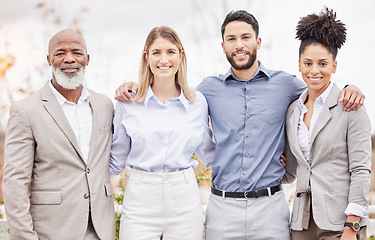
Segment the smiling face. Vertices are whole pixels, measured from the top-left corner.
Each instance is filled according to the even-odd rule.
[[[177,72],[182,59],[183,50],[180,54],[179,49],[170,41],[162,37],[159,37],[154,40],[149,49],[148,52],[145,52],[145,57],[147,61],[154,76],[154,80],[163,79],[171,80],[175,81],[175,75]]]
[[[226,25],[225,30],[223,36],[223,41],[222,46],[225,54],[232,67],[236,70],[243,70],[251,68],[254,64],[257,59],[257,49],[259,49],[261,43],[261,39],[257,37],[256,33],[251,25],[245,22],[241,21],[232,21]]]
[[[335,73],[337,65],[337,62],[333,59],[333,55],[328,51],[328,49],[321,44],[312,44],[306,47],[304,51],[301,53],[299,61],[299,70],[301,73],[303,79],[307,85],[309,93],[314,93],[317,97],[321,94],[326,90],[329,85],[332,73]]]
[[[52,81],[54,81],[61,86],[66,89],[74,89],[78,87],[82,84],[84,77],[85,68],[89,62],[89,56],[86,51],[86,45],[84,40],[81,35],[76,32],[72,30],[63,30],[51,38],[49,45],[49,55],[47,56],[47,60],[50,66],[52,66],[53,77]]]

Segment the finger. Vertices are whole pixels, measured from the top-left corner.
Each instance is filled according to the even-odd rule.
[[[281,158],[280,162],[283,167],[287,166],[286,165],[285,163]]]
[[[352,98],[352,94],[350,93],[346,93],[344,97],[342,102],[344,107],[344,110],[347,111],[353,103],[352,99],[350,98]]]
[[[132,87],[132,91],[135,95],[137,93],[138,89],[138,85],[137,84],[133,84]]]
[[[349,110],[349,111],[354,110],[355,110],[359,109],[362,105],[361,106],[361,101],[360,97],[356,97],[356,98],[353,104]]]
[[[339,102],[342,102],[344,100],[345,96],[345,91],[343,90],[344,91],[340,91],[340,95]]]
[[[364,97],[360,99],[360,105],[357,107],[359,108],[363,106],[364,104],[365,98]],[[357,109],[356,108],[356,110],[357,110]]]

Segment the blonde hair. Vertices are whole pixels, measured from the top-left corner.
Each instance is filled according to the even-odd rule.
[[[191,88],[188,87],[187,80],[187,66],[186,55],[182,53],[185,52],[182,44],[177,34],[174,30],[170,28],[165,26],[156,27],[151,30],[146,39],[144,47],[144,51],[142,53],[142,57],[139,76],[139,86],[135,100],[138,102],[144,102],[149,86],[154,82],[154,76],[146,59],[145,53],[148,54],[150,47],[157,38],[161,37],[169,41],[173,44],[178,48],[180,54],[183,54],[181,62],[175,75],[175,83],[180,86],[181,90],[183,91],[186,98],[191,101],[195,101],[195,91]]]

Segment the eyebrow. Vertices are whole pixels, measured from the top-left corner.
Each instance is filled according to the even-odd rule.
[[[244,33],[239,36],[253,35],[251,32],[247,32],[249,33]],[[230,35],[226,35],[225,38],[233,37],[237,36],[233,34],[228,34]]]
[[[330,59],[328,58],[322,58],[324,59],[319,59],[319,61],[327,61]],[[303,60],[307,60],[312,61],[312,59],[308,58],[303,58]]]
[[[170,50],[174,51],[178,51],[178,49],[170,48],[168,49],[166,50],[168,51],[172,51]],[[161,51],[161,49],[152,49],[149,51],[153,52],[157,51]]]

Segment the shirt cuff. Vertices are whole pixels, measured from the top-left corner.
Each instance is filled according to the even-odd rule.
[[[368,206],[362,206],[358,204],[354,203],[349,203],[344,213],[348,216],[349,215],[354,215],[360,217],[367,217],[369,213],[369,209]]]

